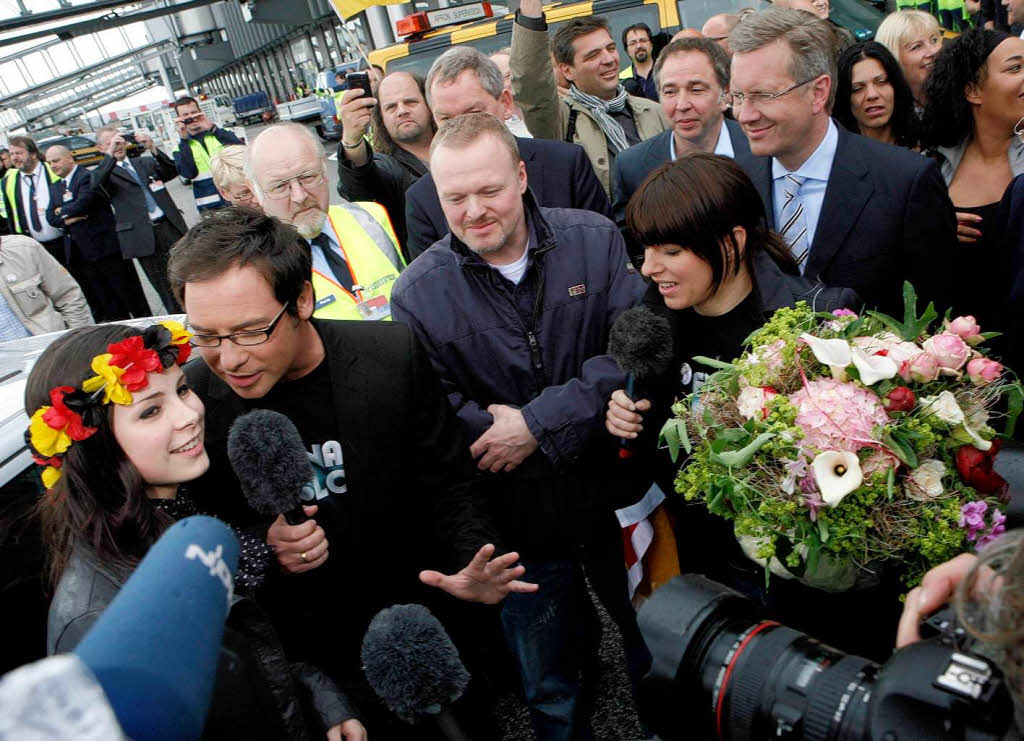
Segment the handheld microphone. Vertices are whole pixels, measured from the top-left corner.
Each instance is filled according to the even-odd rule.
[[[192,516],[177,522],[155,543],[117,595],[74,651],[99,681],[126,736],[136,741],[183,741],[200,738],[209,707],[239,552],[238,539],[227,525],[209,516]]]
[[[468,741],[468,737],[460,727],[448,707],[460,698],[468,683],[470,676],[460,660],[455,646],[439,621],[423,605],[409,604],[384,608],[372,619],[363,641],[361,655],[365,673],[370,685],[391,711],[407,723],[414,724],[425,718],[432,718],[445,738],[451,741]]]
[[[271,410],[257,409],[240,416],[233,423],[228,434],[227,451],[230,463],[242,486],[243,491],[251,507],[261,514],[274,517],[282,513],[289,525],[302,524],[306,519],[302,506],[315,504],[315,496],[308,486],[313,478],[313,469],[300,434],[292,421],[283,414]]]
[[[637,306],[623,312],[617,319],[610,330],[608,346],[608,354],[614,358],[622,371],[627,374],[626,393],[632,401],[636,400],[635,393],[636,383],[664,373],[671,364],[673,353],[671,328],[666,318],[655,314],[645,307]],[[629,439],[620,438],[619,458],[628,460],[632,455]]]

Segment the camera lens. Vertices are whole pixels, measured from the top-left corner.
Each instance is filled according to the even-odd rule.
[[[654,658],[640,707],[646,721],[665,739],[795,739],[844,741],[863,738],[871,685],[878,666],[865,658],[845,655],[801,633],[771,621],[758,620],[751,603],[736,592],[700,576],[686,575],[666,583],[644,606],[638,615],[641,630]],[[687,718],[683,728],[680,717]]]

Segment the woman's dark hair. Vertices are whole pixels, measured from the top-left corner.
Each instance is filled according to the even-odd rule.
[[[971,104],[967,101],[965,92],[968,87],[983,82],[988,58],[997,46],[1011,36],[999,31],[975,28],[964,32],[944,46],[937,56],[932,71],[927,80],[925,90],[927,101],[922,120],[922,143],[927,150],[940,146],[952,147],[962,143],[974,132],[974,121]]]
[[[276,299],[293,315],[298,315],[297,301],[312,273],[312,258],[309,246],[294,228],[256,208],[234,205],[209,212],[177,242],[172,249],[167,269],[170,284],[178,300],[184,305],[186,284],[214,278],[233,268],[251,265],[262,273],[272,288]]]
[[[919,144],[918,122],[914,112],[914,101],[913,96],[899,63],[888,49],[874,40],[854,44],[843,51],[838,60],[837,87],[833,116],[849,131],[860,134],[859,125],[853,114],[851,101],[853,71],[857,63],[866,59],[873,59],[879,61],[894,92],[892,115],[889,122],[896,145],[915,149]]]
[[[788,246],[782,238],[767,227],[762,199],[746,172],[730,158],[703,152],[691,152],[653,171],[631,197],[626,210],[626,222],[636,242],[645,246],[675,244],[692,252],[712,268],[712,289],[717,291],[723,280],[738,273],[741,259],[751,270],[753,257],[758,251],[766,251],[784,272],[797,275],[799,270]],[[746,245],[741,257],[733,236],[734,227],[743,227],[746,232]]]
[[[116,441],[111,424],[111,405],[106,405],[97,431],[87,439],[72,443],[63,457],[61,479],[41,499],[37,507],[47,554],[47,573],[49,585],[55,587],[77,543],[92,549],[104,564],[116,568],[132,569],[172,520],[149,503],[144,480]],[[106,351],[109,344],[140,334],[139,330],[123,325],[100,325],[72,330],[54,342],[43,352],[30,373],[25,392],[25,407],[29,417],[42,406],[51,404],[49,390],[59,386],[81,387],[83,381],[94,374],[90,367],[93,357]]]
[[[389,155],[393,155],[396,145],[383,123],[380,102],[372,108],[373,144],[374,151]],[[404,74],[410,76],[416,84],[422,98],[426,101],[425,83],[423,78],[415,73],[404,71],[397,71],[386,76],[380,81],[397,74]],[[436,132],[437,128],[432,115],[428,117],[431,130]],[[378,84],[378,99],[380,84]]]

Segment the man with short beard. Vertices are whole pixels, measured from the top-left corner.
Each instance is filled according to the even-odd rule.
[[[377,87],[377,98],[366,96],[363,90],[358,88],[345,91],[341,96],[339,112],[343,130],[338,150],[338,194],[349,201],[375,201],[385,207],[390,215],[404,256],[408,260],[405,209],[405,191],[428,171],[429,148],[435,129],[430,110],[426,102],[422,79],[410,72],[395,72],[386,76]],[[372,145],[365,135],[372,121],[374,135]]]
[[[364,202],[329,205],[329,189],[323,148],[317,136],[301,125],[288,123],[268,127],[253,140],[246,167],[246,175],[254,186],[261,207],[266,213],[292,225],[309,242],[312,253],[312,284],[316,298],[313,315],[322,319],[390,319],[390,289],[405,265],[386,210],[378,203]]]
[[[609,503],[611,492],[624,493],[615,480],[617,458],[601,425],[606,392],[624,377],[615,361],[605,354],[610,326],[621,312],[633,305],[643,291],[642,279],[629,262],[621,235],[609,219],[588,210],[540,207],[530,188],[519,144],[498,118],[474,111],[443,122],[432,144],[431,172],[450,232],[418,257],[395,283],[393,299],[396,320],[408,324],[426,347],[482,471],[497,530],[521,555],[537,592],[507,596],[501,615],[505,636],[518,661],[526,699],[537,738],[548,740],[591,738],[578,677],[593,650],[594,611],[584,584],[584,574],[622,632],[631,679],[638,683],[649,662],[627,594],[620,529]]]
[[[654,101],[659,101],[658,93],[653,74],[654,58],[652,37],[650,29],[645,23],[638,23],[628,27],[623,31],[622,38],[623,47],[628,57],[632,60],[632,64],[622,71],[619,77],[628,94],[644,97]]]

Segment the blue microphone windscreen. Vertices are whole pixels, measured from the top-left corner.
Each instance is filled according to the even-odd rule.
[[[229,527],[213,517],[193,516],[176,523],[154,544],[107,609],[74,651],[100,681],[126,735],[136,741],[154,739],[181,741],[200,738],[210,701],[226,617],[233,590],[233,579],[240,547],[237,538]]]

